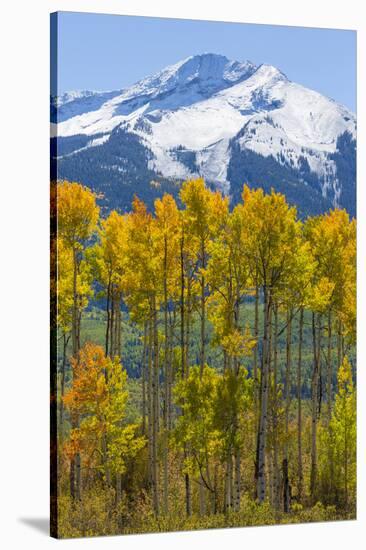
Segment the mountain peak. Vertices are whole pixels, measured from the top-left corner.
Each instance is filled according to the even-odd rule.
[[[279,183],[291,180],[290,192],[301,198],[308,186],[318,197],[315,202],[326,200],[328,205],[343,205],[346,200],[354,208],[351,198],[342,199],[343,187],[350,188],[355,180],[353,165],[356,131],[356,119],[348,110],[318,93],[292,82],[277,68],[268,64],[256,66],[249,61],[241,62],[229,59],[224,55],[206,52],[188,57],[122,90],[100,94],[89,92],[65,94],[59,104],[53,106],[54,120],[57,124],[57,138],[64,148],[62,165],[72,172],[62,172],[69,177],[77,165],[78,155],[92,159],[103,185],[117,172],[116,179],[128,177],[125,162],[130,162],[132,173],[136,173],[135,158],[137,149],[146,160],[146,171],[141,174],[141,181],[151,177],[152,172],[163,178],[183,180],[199,174],[208,181],[234,197],[249,169],[250,183],[271,182],[277,173]],[[351,152],[350,169],[338,168],[338,160],[348,148]],[[99,166],[102,152],[106,159],[101,170]],[[135,149],[129,154],[133,142]]]
[[[255,71],[257,67],[248,61],[242,63],[237,61],[231,61],[226,56],[219,54],[205,52],[205,53],[193,55],[165,68],[157,73],[137,83],[136,86],[144,88],[148,87],[154,96],[163,92],[167,92],[174,88],[181,88],[193,83],[208,83],[213,86],[218,90],[224,87],[248,78]]]
[[[270,80],[281,80],[288,81],[288,79],[286,75],[281,71],[277,68],[271,65],[267,64],[263,64],[259,65],[256,70],[256,75],[260,76],[265,79]]]
[[[247,86],[266,89],[272,88],[278,84],[283,83],[292,84],[284,73],[275,67],[271,65],[267,64],[261,64],[253,69],[250,74],[248,79],[241,79],[237,82],[234,82],[235,86],[237,83],[239,87],[239,94],[242,90],[242,86],[246,89]],[[234,86],[233,90],[238,87]]]
[[[226,64],[229,60],[226,56],[222,54],[218,54],[210,52],[203,52],[201,53],[192,55],[187,58],[186,57],[186,61],[191,60],[199,60],[204,63],[207,62],[209,63],[213,61],[218,61],[222,60]]]
[[[241,62],[233,60],[229,60],[226,56],[219,54],[205,52],[205,53],[195,55],[189,57],[180,63],[178,69],[179,76],[185,80],[191,81],[195,79],[203,80],[223,80],[229,82],[234,82],[249,77],[256,69],[255,65],[249,61]]]

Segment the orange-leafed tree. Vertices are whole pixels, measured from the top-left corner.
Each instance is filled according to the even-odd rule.
[[[66,453],[71,460],[78,452],[82,457],[85,471],[84,484],[87,488],[91,480],[91,471],[97,471],[101,473],[107,485],[110,486],[113,478],[124,473],[126,468],[126,460],[134,456],[145,444],[144,438],[136,436],[137,424],[125,424],[126,409],[128,396],[127,383],[127,374],[118,361],[105,356],[103,348],[91,343],[87,343],[80,349],[78,358],[72,358],[71,363],[73,371],[73,385],[64,397],[64,403],[71,416],[77,416],[79,420],[77,427],[72,427],[69,440],[65,446]]]

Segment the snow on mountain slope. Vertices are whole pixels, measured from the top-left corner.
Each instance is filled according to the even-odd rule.
[[[109,100],[104,102],[98,109],[72,116],[58,124],[57,135],[63,137],[83,133],[89,135],[102,132],[109,132],[119,124],[135,118],[146,110],[171,110],[200,101],[221,90],[251,75],[255,71],[255,66],[249,62],[241,63],[234,61],[230,61],[224,56],[212,54],[190,57],[155,74],[120,92],[108,92],[115,95]],[[94,93],[92,97],[99,100],[101,93]],[[52,130],[56,136],[56,129],[54,124]],[[87,98],[90,98],[90,92],[85,92]],[[64,94],[68,100],[69,95]],[[65,100],[61,101],[64,106]],[[70,101],[65,101],[70,105]]]
[[[88,91],[75,91],[67,92],[55,98],[51,98],[51,119],[52,123],[60,123],[71,118],[100,109],[105,102],[120,94],[120,91],[100,92],[86,90]]]
[[[356,119],[350,111],[327,97],[288,80],[282,72],[269,65],[254,66],[251,62],[240,63],[215,54],[204,54],[187,58],[124,90],[105,94],[88,92],[65,96],[56,101],[58,108],[63,110],[51,130],[60,138],[80,135],[91,136],[85,148],[107,143],[112,131],[118,127],[138,136],[145,147],[152,153],[149,163],[150,169],[168,178],[182,179],[200,174],[226,192],[231,192],[227,174],[233,142],[238,144],[241,150],[249,150],[265,157],[271,156],[280,164],[297,170],[306,162],[310,170],[320,178],[322,196],[331,195],[335,205],[341,192],[334,155],[337,150],[338,138],[346,132],[355,139]],[[188,154],[190,163],[182,161]]]

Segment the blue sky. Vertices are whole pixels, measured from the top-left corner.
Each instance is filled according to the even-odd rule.
[[[206,52],[219,53],[240,61],[249,60],[256,64],[267,63],[275,66],[284,72],[289,79],[318,91],[345,105],[355,112],[356,108],[356,32],[347,30],[318,29],[310,28],[169,19],[125,16],[61,12],[58,17],[58,93],[70,90],[116,90],[132,84],[138,80],[188,56]]]

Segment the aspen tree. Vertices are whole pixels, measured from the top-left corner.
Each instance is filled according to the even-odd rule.
[[[127,226],[128,216],[122,216],[113,210],[106,219],[101,222],[101,226],[99,232],[99,242],[89,251],[90,263],[94,265],[95,278],[101,284],[106,300],[106,309],[107,317],[105,339],[105,353],[112,357],[121,356],[121,311],[120,307],[127,252]]]
[[[142,319],[148,323],[148,394],[147,398],[148,404],[148,435],[149,475],[152,492],[154,511],[157,516],[160,512],[160,495],[158,446],[160,409],[159,402],[159,375],[160,369],[158,327],[158,312],[160,305],[161,295],[159,285],[159,274],[160,261],[157,251],[156,233],[154,227],[154,221],[152,215],[147,211],[146,205],[135,196],[133,203],[133,210],[128,219],[126,261],[123,281],[124,299],[136,319]]]
[[[214,193],[207,189],[203,179],[184,181],[180,194],[180,198],[185,206],[186,225],[188,238],[196,239],[198,244],[198,269],[197,273],[200,283],[200,291],[201,291],[199,308],[201,327],[201,339],[200,362],[201,371],[203,370],[206,359],[206,290],[206,286],[205,271],[208,259],[208,252],[207,248],[211,238],[217,233],[228,208],[228,202],[226,198],[223,198],[219,192]]]
[[[347,213],[336,209],[325,215],[307,219],[305,227],[306,236],[310,243],[316,264],[316,276],[314,282],[314,287],[310,306],[313,311],[313,332],[314,366],[312,385],[312,442],[310,492],[315,502],[318,469],[317,464],[317,425],[318,407],[317,402],[318,398],[321,352],[320,348],[321,328],[316,329],[316,323],[320,327],[323,316],[327,314],[327,335],[328,339],[327,354],[327,421],[329,425],[331,414],[332,386],[332,364],[331,341],[332,333],[331,329],[332,323],[331,311],[341,309],[343,290],[345,283],[345,274],[347,270],[347,264],[344,260],[343,252],[347,243],[347,235],[349,224],[349,219]],[[339,335],[338,357],[341,363],[340,350],[341,336]]]
[[[99,213],[99,208],[96,204],[96,197],[90,190],[77,183],[72,183],[65,181],[58,184],[57,206],[58,220],[58,233],[65,245],[70,247],[73,257],[73,298],[72,321],[72,351],[74,356],[76,356],[80,347],[80,322],[79,315],[80,311],[79,298],[77,291],[77,281],[78,271],[86,243],[96,229]]]
[[[80,347],[80,326],[81,310],[80,297],[78,293],[78,275],[84,249],[88,240],[95,231],[99,215],[99,208],[96,204],[96,197],[90,190],[77,183],[71,183],[66,180],[58,184],[57,195],[57,209],[58,233],[64,243],[72,250],[73,266],[73,297],[71,334],[73,358],[77,358]],[[80,455],[76,454],[70,461],[70,493],[73,498],[81,499],[81,472]],[[78,423],[77,415],[72,421],[73,425]]]
[[[330,502],[342,503],[346,510],[350,502],[350,494],[354,500],[356,484],[356,397],[352,374],[352,367],[348,358],[344,357],[342,364],[337,373],[338,389],[336,396],[331,420],[329,426],[322,428],[320,432],[320,444],[322,452],[320,462],[320,473],[326,495]],[[333,461],[332,466],[329,462],[330,455]],[[334,471],[331,471],[331,465]]]
[[[183,450],[187,447],[191,452],[185,455],[185,469],[193,476],[197,476],[200,483],[210,494],[214,494],[215,490],[209,466],[211,458],[220,454],[220,432],[217,427],[216,418],[219,376],[214,369],[206,365],[202,373],[199,366],[191,367],[187,378],[179,380],[174,391],[176,403],[183,409],[183,414],[178,417],[174,435],[175,446]]]
[[[328,306],[334,287],[333,283],[329,281],[326,277],[319,278],[315,274],[311,297],[309,301],[309,306],[312,311],[312,332],[313,354],[313,369],[311,385],[311,462],[310,485],[310,493],[314,503],[316,499],[316,488],[318,472],[318,458],[317,439],[319,412],[319,393],[321,350],[321,319]]]
[[[57,302],[57,326],[62,332],[62,336],[63,344],[60,389],[59,420],[59,431],[60,441],[62,440],[64,419],[64,409],[63,398],[65,391],[65,381],[67,357],[66,358],[67,346],[70,338],[72,309],[73,305],[72,300],[73,275],[72,254],[70,248],[65,246],[60,238],[55,241],[57,252],[57,282],[56,286]]]
[[[329,424],[331,416],[333,368],[332,351],[332,340],[333,314],[339,315],[345,302],[345,291],[347,287],[347,282],[355,264],[354,249],[355,235],[354,222],[350,221],[347,212],[343,210],[335,209],[323,215],[308,221],[308,238],[312,246],[314,257],[317,263],[317,271],[319,275],[327,278],[333,284],[333,290],[329,298],[326,314],[327,332],[327,370],[326,374],[327,402],[327,423]],[[342,334],[342,319],[338,324],[338,329]],[[341,336],[339,340],[339,348],[341,348]],[[339,366],[343,360],[340,356]]]
[[[206,361],[206,349],[207,341],[206,318],[207,314],[206,311],[207,291],[205,273],[208,257],[207,247],[210,240],[220,227],[222,213],[226,211],[228,207],[228,202],[226,198],[223,198],[219,192],[212,192],[206,188],[204,180],[200,178],[195,180],[190,180],[183,183],[180,193],[180,197],[185,207],[186,213],[187,228],[188,238],[196,239],[198,244],[198,253],[197,274],[200,286],[199,312],[200,318],[200,368],[202,374]],[[200,507],[201,515],[205,514],[205,500],[204,487],[200,483]]]
[[[178,294],[177,282],[177,269],[179,254],[179,218],[178,209],[174,198],[170,195],[165,194],[162,199],[156,199],[155,204],[156,228],[157,252],[158,256],[161,260],[161,274],[163,294],[164,326],[164,363],[163,367],[164,375],[164,448],[163,456],[164,476],[164,512],[168,514],[168,460],[169,456],[168,441],[168,429],[171,424],[171,405],[170,398],[172,379],[172,370],[170,349],[172,345],[170,341],[171,332],[168,326],[168,313],[169,306],[176,302]]]
[[[179,212],[179,276],[180,290],[179,294],[180,326],[180,375],[182,379],[186,379],[189,375],[190,363],[189,359],[191,330],[191,319],[193,304],[197,294],[192,290],[194,281],[195,270],[194,268],[197,255],[198,243],[193,234],[188,231],[188,219],[187,212],[184,210]],[[189,470],[184,471],[185,489],[186,513],[189,517],[192,513],[192,499],[191,480]],[[189,450],[185,444],[183,451],[184,463],[188,458]],[[181,414],[184,414],[184,408],[181,408]]]
[[[244,185],[243,198],[244,203],[243,212],[243,238],[247,245],[247,258],[251,266],[252,273],[258,273],[263,293],[263,332],[259,422],[257,440],[256,465],[257,499],[260,503],[264,502],[266,495],[266,481],[265,477],[266,457],[266,446],[268,415],[269,376],[270,358],[269,338],[270,334],[270,318],[273,301],[276,292],[291,275],[293,268],[292,259],[296,253],[296,247],[301,229],[300,224],[296,220],[296,210],[287,205],[285,197],[272,191],[271,195],[265,195],[261,189],[252,191]]]
[[[76,447],[83,456],[87,468],[91,465],[89,461],[101,459],[96,468],[105,476],[105,480],[110,473],[122,475],[125,471],[125,462],[128,457],[133,457],[145,445],[144,438],[136,437],[137,424],[124,425],[122,421],[125,417],[128,394],[126,387],[127,383],[127,373],[122,369],[118,359],[113,361],[105,356],[102,347],[88,343],[80,349],[78,359],[72,358],[71,363],[74,373],[73,384],[64,397],[65,406],[72,412],[76,412],[80,418],[79,427],[71,429],[70,444]],[[110,442],[107,453],[103,444],[106,439]]]
[[[227,376],[239,376],[240,366],[240,358],[250,354],[253,347],[256,343],[250,335],[248,326],[241,328],[240,317],[240,306],[243,295],[249,285],[249,271],[243,255],[241,237],[241,229],[242,217],[235,209],[232,215],[226,214],[226,222],[215,240],[210,243],[209,248],[210,258],[207,269],[207,280],[210,291],[209,306],[209,316],[214,326],[217,341],[221,346],[226,359]],[[233,506],[236,511],[240,510],[241,487],[241,467],[239,425],[240,406],[239,406],[231,420],[232,424],[227,432],[232,434],[228,441],[227,449],[226,480],[225,488],[226,492],[226,511]],[[233,474],[236,479],[233,484]]]
[[[286,478],[290,483],[289,464],[289,444],[290,436],[289,432],[292,376],[292,339],[293,321],[298,313],[299,321],[297,375],[296,374],[297,392],[297,447],[298,478],[297,482],[298,490],[298,497],[302,492],[303,477],[302,458],[302,409],[301,396],[303,329],[304,317],[304,310],[312,294],[312,282],[316,266],[309,242],[303,236],[303,226],[299,224],[300,230],[294,238],[293,244],[296,248],[296,252],[289,261],[288,269],[283,278],[282,283],[276,290],[276,301],[281,303],[286,313],[286,358],[285,381],[285,439],[284,454]],[[289,511],[291,503],[286,501],[283,506]]]
[[[252,521],[285,521],[280,511],[292,512],[291,519],[332,517],[333,511],[321,505],[334,504],[336,514],[353,514],[356,479],[355,433],[355,391],[352,373],[356,317],[356,226],[343,211],[336,209],[301,223],[283,195],[243,187],[243,201],[230,211],[227,198],[211,191],[201,179],[184,182],[180,191],[181,209],[170,194],[156,200],[151,213],[143,202],[135,197],[130,214],[111,212],[100,222],[82,185],[64,183],[63,201],[71,204],[71,218],[64,215],[58,240],[58,320],[64,348],[59,383],[61,387],[60,419],[68,413],[72,425],[65,424],[59,476],[63,520],[67,534],[129,531],[137,525],[140,530],[161,528],[168,521],[174,527],[238,524],[246,519],[247,505],[252,511]],[[98,290],[107,318],[104,349],[90,342],[79,348],[89,328],[89,319],[80,332],[80,318],[94,290]],[[121,363],[122,332],[121,303],[126,309],[124,328],[136,334],[135,342],[125,341],[123,352],[138,377],[131,382],[134,402],[128,401],[127,375]],[[311,500],[322,504],[302,512],[291,503],[293,485],[298,490],[294,497],[306,507],[308,482]],[[258,509],[247,499],[254,486],[250,476],[255,467],[255,498],[260,505],[268,499],[270,506]],[[71,193],[80,194],[85,216],[94,219],[81,222]],[[68,336],[78,353],[71,353],[69,382],[66,359]],[[70,500],[63,467],[70,464]],[[70,510],[83,527],[76,526],[66,517]],[[86,223],[87,230],[75,232],[71,226]],[[338,393],[334,381],[336,364],[338,369]],[[325,410],[319,410],[325,389]],[[80,504],[82,463],[83,498]],[[135,409],[141,406],[141,420]]]

